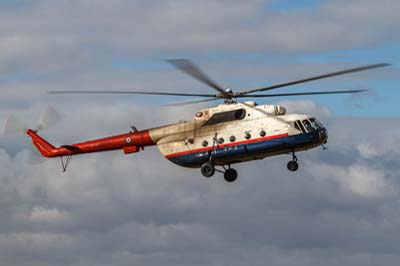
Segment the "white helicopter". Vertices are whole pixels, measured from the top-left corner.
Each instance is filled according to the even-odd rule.
[[[205,75],[196,65],[185,59],[166,60],[179,69],[216,90],[218,94],[203,94],[135,91],[82,91],[76,90],[52,91],[48,93],[58,94],[134,94],[178,96],[193,96],[207,98],[202,100],[180,103],[187,104],[224,99],[224,104],[198,111],[192,120],[139,131],[133,125],[131,131],[120,135],[103,138],[70,145],[55,147],[39,136],[36,130],[29,129],[25,132],[32,138],[33,143],[44,157],[61,157],[62,166],[65,171],[72,156],[78,154],[122,149],[125,154],[140,152],[146,146],[157,145],[162,154],[171,161],[181,166],[195,168],[200,168],[203,176],[210,177],[217,171],[223,173],[226,182],[232,182],[236,180],[238,175],[236,170],[231,167],[232,164],[283,154],[291,154],[292,158],[287,164],[288,170],[295,171],[299,168],[296,153],[316,147],[327,143],[328,133],[322,124],[313,116],[302,114],[287,114],[285,107],[278,105],[258,105],[253,101],[238,102],[237,98],[255,98],[326,94],[360,93],[367,90],[350,90],[286,93],[272,94],[253,94],[321,79],[387,66],[390,64],[382,63],[358,67],[280,84],[241,92],[235,92],[230,89],[224,89]]]

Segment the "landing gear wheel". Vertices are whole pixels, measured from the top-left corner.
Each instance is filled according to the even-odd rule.
[[[231,168],[227,169],[224,173],[224,178],[226,181],[227,182],[234,182],[237,178],[237,171],[235,169]]]
[[[215,171],[215,170],[214,166],[210,163],[207,162],[205,163],[201,166],[201,171],[202,175],[206,177],[210,177],[214,175]]]
[[[299,165],[298,165],[297,161],[293,160],[294,161],[289,161],[287,165],[288,170],[293,172],[298,170]]]

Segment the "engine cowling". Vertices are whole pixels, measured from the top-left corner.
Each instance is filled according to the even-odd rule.
[[[264,112],[269,113],[267,114],[278,116],[287,114],[286,113],[286,108],[280,105],[270,105],[266,104],[259,107],[257,108],[262,108]]]

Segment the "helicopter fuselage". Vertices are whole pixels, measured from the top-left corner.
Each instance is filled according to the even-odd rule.
[[[327,142],[327,131],[320,123],[310,116],[294,114],[286,115],[284,107],[276,105],[263,105],[257,106],[252,102],[220,105],[215,108],[203,110],[197,113],[193,120],[149,130],[149,135],[157,145],[164,156],[172,162],[184,167],[199,167],[204,163],[209,161],[216,165],[226,165],[263,158],[269,156],[307,150]]]

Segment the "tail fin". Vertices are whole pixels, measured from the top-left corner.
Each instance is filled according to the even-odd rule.
[[[35,146],[43,156],[48,157],[53,157],[56,155],[52,152],[54,151],[57,149],[56,148],[41,137],[38,135],[37,135],[36,131],[29,129],[25,132],[32,138],[32,141]]]

